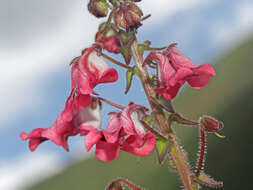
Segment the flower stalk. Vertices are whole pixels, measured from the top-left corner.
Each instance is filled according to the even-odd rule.
[[[135,63],[139,71],[139,77],[152,110],[152,113],[157,124],[163,136],[167,138],[170,138],[170,153],[184,186],[186,190],[193,190],[194,188],[194,183],[191,177],[192,175],[188,162],[187,156],[183,150],[181,149],[176,137],[169,125],[169,124],[163,111],[159,106],[152,101],[156,96],[156,94],[151,85],[150,80],[147,69],[143,64],[144,60],[142,56],[140,54],[138,50],[138,44],[136,40],[132,43],[131,48],[131,53],[133,57]]]

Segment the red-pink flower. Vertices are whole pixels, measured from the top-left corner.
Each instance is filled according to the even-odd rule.
[[[59,114],[59,115],[53,124],[53,125],[48,128],[37,128],[33,130],[28,134],[24,132],[21,133],[20,136],[22,140],[29,140],[29,147],[31,151],[34,151],[37,147],[40,144],[45,141],[50,140],[56,144],[56,145],[61,146],[67,151],[69,151],[68,145],[67,142],[69,136],[74,136],[78,134],[79,132],[78,126],[82,123],[91,126],[96,126],[97,123],[101,122],[100,111],[100,107],[98,103],[97,106],[94,106],[94,100],[95,102],[98,100],[94,99],[93,98],[93,102],[85,108],[81,109],[78,114],[76,114],[74,118],[70,121],[63,120],[62,113]]]
[[[162,53],[152,52],[146,58],[146,62],[155,60],[158,64],[159,72],[159,86],[154,90],[158,93],[162,94],[166,99],[170,100],[174,98],[178,92],[181,86],[186,82],[194,89],[199,89],[206,86],[209,82],[211,76],[215,76],[216,74],[214,68],[209,64],[204,64],[197,67],[190,59],[185,56],[176,48],[176,44],[171,44],[165,52]]]
[[[76,67],[73,72],[79,74],[72,74],[72,89],[76,87],[77,85],[80,90],[81,94],[88,94],[93,93],[97,94],[93,91],[93,89],[96,85],[100,83],[104,83],[115,82],[118,78],[118,74],[116,70],[112,68],[109,68],[105,61],[100,57],[98,56],[96,51],[94,51],[98,46],[99,45],[94,45],[89,48],[83,51],[83,54],[79,60]]]
[[[90,150],[92,146],[96,144],[96,149],[95,153],[98,158],[103,161],[110,161],[115,159],[118,157],[120,150],[126,151],[133,154],[140,156],[145,156],[151,153],[154,148],[156,143],[156,139],[154,135],[150,132],[145,132],[143,125],[140,121],[145,113],[145,107],[141,106],[131,103],[120,113],[111,113],[106,130],[101,130],[88,126],[80,126],[80,134],[86,135],[85,141],[85,145],[88,151]]]
[[[97,84],[102,83],[114,82],[118,79],[118,75],[116,70],[112,68],[109,68],[107,64],[103,60],[103,59],[98,56],[94,49],[98,47],[97,45],[93,45],[92,47],[84,50],[83,54],[79,60],[76,64],[72,65],[71,74],[72,86],[72,90],[70,95],[66,102],[65,108],[63,112],[63,119],[67,121],[72,120],[72,117],[77,114],[80,109],[88,106],[91,102],[90,93],[98,94],[93,91],[93,89]]]
[[[81,57],[78,62],[72,65],[71,76],[72,84],[72,88],[71,93],[66,102],[65,108],[63,110],[59,115],[53,125],[48,128],[39,128],[35,129],[29,134],[22,132],[20,136],[22,140],[29,140],[29,147],[31,151],[34,151],[39,144],[47,140],[50,140],[56,144],[63,147],[68,151],[67,139],[70,136],[78,135],[79,131],[78,127],[81,124],[89,126],[96,127],[101,120],[100,115],[100,106],[97,106],[98,103],[96,98],[92,99],[90,95],[92,93],[94,93],[93,89],[97,84],[102,83],[113,82],[118,79],[118,75],[116,70],[109,68],[107,64],[100,58],[94,50],[98,45],[94,45],[90,48],[86,49]]]

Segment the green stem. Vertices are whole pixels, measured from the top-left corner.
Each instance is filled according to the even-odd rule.
[[[132,43],[131,48],[131,53],[135,62],[137,69],[138,67],[139,73],[139,77],[150,105],[152,109],[152,113],[154,117],[163,136],[170,139],[171,146],[170,147],[170,154],[175,164],[183,184],[186,190],[196,190],[194,182],[191,177],[192,173],[189,166],[187,156],[185,152],[181,149],[176,137],[171,128],[162,109],[159,105],[155,104],[151,99],[155,99],[156,95],[155,91],[153,90],[147,69],[143,64],[143,58],[141,54],[139,53],[138,48],[138,43],[136,40]]]

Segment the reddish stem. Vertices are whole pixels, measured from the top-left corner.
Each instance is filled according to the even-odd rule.
[[[119,179],[118,181],[127,185],[132,188],[136,190],[144,190],[140,188],[133,184],[127,180],[123,179]]]
[[[196,171],[195,175],[198,177],[200,173],[201,169],[202,170],[204,158],[205,156],[205,149],[206,143],[205,134],[204,129],[203,131],[200,127],[200,133],[201,137],[200,144],[200,153],[199,157]]]
[[[101,56],[102,56],[106,59],[117,65],[127,69],[130,70],[133,68],[120,62],[116,60],[105,54],[101,52],[99,52]]]
[[[121,105],[115,103],[104,98],[100,97],[98,97],[98,99],[108,104],[121,110],[123,110],[125,107]]]

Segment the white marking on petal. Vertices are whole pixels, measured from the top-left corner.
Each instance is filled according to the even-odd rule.
[[[90,126],[90,125],[97,129],[100,129],[101,127],[101,122],[102,124],[101,117],[101,109],[99,104],[97,104],[95,109],[93,109],[92,110],[91,105],[88,107],[81,110],[80,111],[78,115],[78,118],[83,126]]]
[[[137,111],[135,111],[131,113],[130,116],[134,124],[135,129],[138,134],[145,134],[144,126],[142,124],[139,119],[139,115]]]
[[[98,71],[94,70],[95,68],[100,71],[99,72],[98,74],[100,75],[109,68],[109,67],[105,61],[99,56],[96,54],[98,53],[94,51],[90,53],[88,57],[88,62],[89,68],[91,72],[96,72]]]

